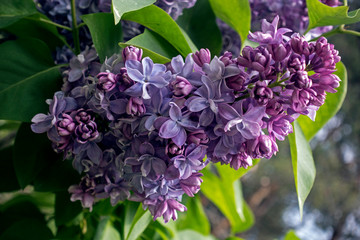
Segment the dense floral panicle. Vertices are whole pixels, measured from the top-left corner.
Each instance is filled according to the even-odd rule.
[[[211,59],[210,50],[202,49],[194,54],[189,54],[185,60],[180,56],[174,57],[167,65],[154,63],[149,57],[142,58],[141,50],[134,47],[125,48],[122,55],[112,55],[99,67],[98,58],[88,49],[72,59],[69,68],[65,70],[63,91],[55,93],[53,100],[49,100],[49,114],[37,114],[33,119],[32,130],[38,133],[47,132],[56,152],[64,152],[64,158],[73,159],[73,167],[83,176],[80,183],[69,188],[72,201],[81,200],[83,207],[91,208],[98,199],[109,198],[112,205],[125,200],[142,202],[144,209],[149,209],[154,218],[163,217],[165,221],[176,220],[178,211],[185,211],[186,207],[180,203],[184,194],[192,197],[199,191],[202,180],[200,171],[211,161],[229,165],[236,170],[251,166],[255,158],[271,158],[278,150],[276,140],[282,141],[293,131],[291,123],[301,114],[315,118],[317,109],[325,102],[326,92],[335,92],[341,80],[333,73],[340,58],[333,45],[321,38],[311,44],[297,33],[287,37],[282,36],[286,29],[277,29],[277,17],[271,23],[263,21],[263,31],[252,34],[251,38],[261,43],[256,47],[245,46],[241,56],[234,56],[229,52]]]
[[[295,32],[299,32],[303,34],[307,28],[309,21],[306,5],[306,0],[294,0],[296,1],[276,0],[270,1],[264,0],[250,0],[250,5],[252,12],[252,28],[258,28],[257,23],[262,19],[271,20],[277,15],[279,15],[279,27],[285,27],[291,29]],[[337,0],[318,0],[329,6],[334,7],[341,5],[341,2]],[[331,30],[333,28],[318,28],[314,29],[310,34],[318,36],[327,31]]]

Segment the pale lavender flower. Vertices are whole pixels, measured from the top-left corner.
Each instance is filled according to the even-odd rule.
[[[150,97],[148,89],[149,85],[159,89],[164,87],[168,85],[171,77],[171,73],[167,71],[165,65],[159,64],[154,64],[152,60],[148,57],[145,57],[142,62],[131,60],[126,61],[125,64],[127,71],[128,75],[136,84],[125,90],[125,93],[131,96],[141,96],[145,99],[149,99]]]

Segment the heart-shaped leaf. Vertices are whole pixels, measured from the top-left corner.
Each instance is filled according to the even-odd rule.
[[[9,1],[3,0],[5,1],[0,1],[0,28],[3,28],[12,24],[24,17],[34,14],[38,13],[38,12],[34,3],[32,0],[13,0]]]

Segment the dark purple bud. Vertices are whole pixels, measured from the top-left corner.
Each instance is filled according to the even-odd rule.
[[[99,135],[98,131],[97,130],[97,126],[95,122],[91,121],[85,124],[81,124],[76,127],[75,132],[77,139],[76,139],[78,142],[83,144],[89,141],[95,140]]]
[[[252,159],[245,151],[241,151],[235,155],[232,156],[230,162],[230,167],[231,167],[236,170],[237,170],[241,167],[242,167],[246,169],[250,166],[252,166]]]
[[[237,61],[235,60],[233,60],[232,55],[232,53],[228,51],[227,51],[218,59],[223,62],[225,66],[227,66]]]
[[[207,135],[204,131],[205,130],[200,129],[189,133],[187,139],[187,143],[189,144],[193,143],[197,145],[203,144],[207,144],[209,141],[209,139]]]
[[[88,113],[89,112],[83,109],[79,109],[79,111],[78,109],[75,116],[75,120],[76,120],[78,124],[82,124],[90,122],[92,120],[92,116]]]
[[[108,72],[102,72],[98,74],[97,77],[99,81],[97,87],[98,89],[103,90],[106,92],[110,91],[115,87],[118,80],[121,76]]]
[[[176,156],[181,155],[184,153],[184,146],[179,147],[172,141],[170,141],[166,147],[165,149],[165,153],[171,158]]]
[[[288,61],[287,65],[288,65],[290,71],[293,72],[300,71],[304,71],[306,69],[306,65],[305,58],[302,56],[298,54],[294,54],[294,53],[289,57]]]
[[[313,52],[313,47],[306,41],[304,37],[299,35],[300,34],[293,34],[291,38],[289,42],[290,42],[290,45],[293,51],[298,54],[308,56]]]
[[[238,64],[241,66],[255,70],[261,73],[262,75],[263,76],[269,74],[271,70],[270,65],[272,58],[269,52],[264,46],[260,46],[254,49],[250,46],[246,46],[242,51],[242,56],[239,56],[237,60]]]
[[[178,98],[182,98],[190,94],[193,88],[193,87],[189,81],[183,77],[179,76],[176,76],[176,79],[170,83],[170,86],[172,90],[175,97]]]
[[[143,52],[143,50],[133,46],[127,46],[127,47],[123,49],[122,54],[123,60],[124,62],[128,60],[132,60],[141,61]]]
[[[117,78],[119,85],[119,90],[120,92],[124,92],[127,89],[134,85],[134,81],[129,77],[127,73],[127,69],[124,67],[120,69],[120,73],[119,73]]]
[[[245,84],[247,77],[248,79],[248,74],[245,72],[241,71],[239,74],[231,77],[226,78],[226,84],[229,88],[234,90],[237,91],[244,91],[246,88]]]
[[[75,116],[76,122],[77,120],[77,125],[75,129],[76,140],[80,143],[86,143],[86,142],[94,140],[99,136],[99,132],[97,130],[97,125],[94,121],[94,118],[90,115],[88,111],[86,111],[83,109],[79,109],[76,114]]]
[[[313,83],[313,88],[320,89],[329,92],[334,93],[337,91],[334,89],[340,86],[340,79],[337,75],[333,74],[329,74],[325,75],[321,74],[313,74],[310,78],[312,79]]]
[[[201,67],[206,63],[210,63],[211,59],[211,54],[209,49],[203,49],[203,48],[198,51],[197,51],[193,54],[192,55],[194,61],[197,65]]]
[[[293,82],[295,87],[298,88],[302,89],[305,88],[310,88],[312,85],[312,81],[309,77],[307,72],[305,71],[298,71],[290,76],[290,81]]]
[[[273,100],[270,100],[266,106],[266,113],[272,116],[275,116],[283,112],[284,111],[283,108],[283,104],[277,100],[275,99],[271,99]]]
[[[251,97],[252,97],[261,105],[267,105],[267,104],[273,97],[273,93],[272,89],[261,83],[257,83],[250,93]]]
[[[126,108],[126,112],[128,115],[135,116],[139,116],[143,115],[146,111],[145,104],[144,106],[143,99],[140,97],[130,97],[130,98],[127,104]]]
[[[271,158],[272,155],[278,151],[278,148],[275,141],[270,136],[266,135],[261,135],[254,140],[250,140],[247,145],[247,151],[248,153],[253,159],[258,158],[262,158],[264,157],[268,159]]]
[[[298,89],[300,90],[295,89],[291,97],[292,103],[292,109],[297,112],[301,112],[305,110],[307,110],[307,108],[311,103],[312,99],[316,96],[316,92],[314,90],[310,89]]]
[[[288,45],[283,44],[285,43],[279,43],[281,44],[276,44],[268,45],[268,49],[272,57],[275,61],[280,62],[286,58],[290,52],[290,46]]]
[[[293,129],[291,124],[294,120],[293,118],[287,115],[283,114],[280,115],[277,116],[271,117],[268,123],[268,131],[270,135],[282,141],[284,140],[287,135],[293,132]]]
[[[57,122],[57,126],[58,134],[61,136],[67,136],[71,135],[74,131],[76,126],[74,122],[72,117],[70,115],[63,113],[62,116],[63,119]]]
[[[193,173],[191,176],[186,179],[181,179],[180,181],[180,185],[183,190],[188,196],[193,197],[194,197],[194,193],[195,194],[200,190],[200,186],[203,180],[200,177],[204,175],[201,173]]]
[[[315,46],[315,55],[311,60],[310,65],[312,70],[318,73],[331,73],[335,71],[336,67],[336,63],[340,61],[342,57],[338,56],[338,51],[335,49],[333,44],[328,43],[326,38],[322,37],[321,37],[316,41]]]

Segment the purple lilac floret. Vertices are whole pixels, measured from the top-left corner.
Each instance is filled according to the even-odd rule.
[[[37,114],[33,119],[32,130],[37,133],[47,133],[55,151],[64,153],[64,159],[72,159],[74,168],[82,175],[81,182],[69,188],[72,201],[80,200],[83,207],[92,209],[93,204],[104,198],[109,198],[112,205],[126,200],[142,202],[144,209],[149,209],[154,218],[163,217],[165,221],[176,220],[178,211],[183,212],[187,208],[181,203],[183,194],[193,197],[200,189],[202,181],[200,172],[209,162],[226,164],[235,169],[248,168],[256,158],[270,158],[278,151],[277,140],[282,141],[293,131],[292,122],[300,115],[306,115],[314,120],[317,109],[325,102],[326,92],[336,92],[340,79],[335,75],[336,63],[340,61],[337,50],[323,36],[315,42],[308,42],[299,34],[294,34],[289,37],[282,36],[289,29],[277,28],[278,17],[271,22],[263,21],[262,32],[251,33],[249,38],[258,43],[258,47],[245,47],[240,56],[233,57],[229,51],[220,56],[211,58],[209,49],[201,49],[196,53],[188,55],[185,60],[180,56],[174,57],[167,65],[154,63],[149,57],[142,58],[142,51],[134,47],[126,47],[121,54],[110,57],[100,66],[94,50],[88,49],[72,59],[69,68],[63,72],[64,84],[61,91],[55,93],[53,99],[46,102],[50,105],[48,114]]]

